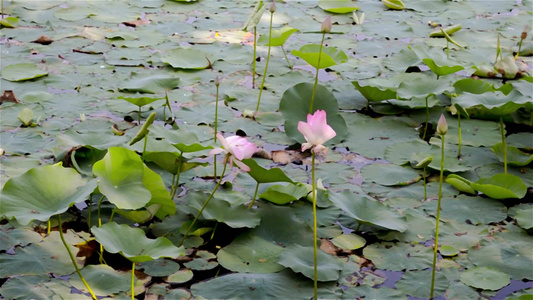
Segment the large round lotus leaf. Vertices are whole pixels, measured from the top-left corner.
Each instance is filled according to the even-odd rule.
[[[500,199],[515,198],[519,199],[524,197],[527,192],[527,187],[524,183],[519,177],[514,175],[501,173],[502,174],[497,174],[489,178],[483,178],[474,183],[471,184],[471,187],[477,190],[494,199]]]
[[[309,83],[300,83],[284,91],[280,104],[279,109],[285,119],[284,128],[287,136],[301,143],[305,142],[303,135],[298,131],[297,126],[299,121],[306,122],[310,108],[313,89],[313,84]],[[331,140],[326,143],[330,144],[337,143],[343,139],[347,133],[346,123],[342,116],[339,115],[337,101],[333,94],[325,87],[317,84],[315,97],[312,110],[313,114],[317,110],[325,110],[327,117],[327,122],[335,131],[337,135]]]
[[[88,265],[81,270],[82,275],[88,283],[95,295],[108,295],[128,290],[130,288],[131,280],[131,273],[115,271],[114,269],[104,264],[98,265]],[[72,276],[69,283],[77,289],[86,293],[88,292],[79,276]]]
[[[533,279],[533,275],[531,271],[533,268],[533,254],[531,251],[532,238],[525,233],[510,233],[505,236],[505,240],[501,241],[483,242],[479,249],[474,248],[469,250],[468,255],[469,260],[477,266],[490,267],[500,270],[510,275],[514,279],[518,280],[525,279]]]
[[[40,243],[35,243],[25,247],[15,247],[15,254],[10,254],[4,253],[0,254],[0,260],[2,264],[0,271],[1,278],[5,278],[17,275],[37,275],[53,273],[59,276],[66,275],[73,273],[75,269],[68,253],[60,238],[59,232],[54,231]],[[81,238],[69,231],[66,232],[65,237],[70,249],[75,257],[78,252],[80,250],[72,245],[83,242]],[[79,265],[80,269],[83,266]]]
[[[467,145],[477,147],[482,146],[489,147],[501,141],[501,136],[499,124],[494,122],[474,119],[466,119],[461,115],[461,142],[463,146]],[[458,128],[458,122],[448,119],[448,131],[445,137],[445,142],[447,143],[458,144],[459,139],[458,136],[459,133]]]
[[[465,92],[456,97],[452,97],[452,104],[457,104],[464,108],[469,108],[477,106],[481,106],[489,109],[491,114],[498,117],[504,116],[509,114],[524,106],[531,99],[514,90],[507,95],[500,91],[488,92],[481,94],[474,94]]]
[[[439,66],[433,59],[429,58],[424,58],[423,60],[426,65],[430,68],[430,70],[438,76],[443,76],[455,73],[464,69],[464,67],[460,65],[451,65],[453,66],[443,65]]]
[[[443,78],[437,79],[433,76],[429,76],[424,74],[418,73],[405,73],[404,78],[398,87],[397,92],[398,98],[403,99],[410,99],[414,97],[426,97],[432,94],[437,95],[453,89],[449,80]]]
[[[305,276],[312,279],[314,278],[314,251],[313,247],[306,247],[295,244],[285,248],[279,258],[278,263],[293,270],[295,272],[301,273]],[[342,270],[342,262],[337,258],[318,249],[317,255],[318,267],[318,281],[334,281],[338,279],[340,275],[340,271]]]
[[[283,271],[278,273],[264,274],[259,274],[237,273],[221,276],[210,280],[191,285],[191,291],[194,297],[202,297],[208,299],[284,299],[291,299],[295,297],[295,291],[298,297],[303,299],[311,298],[313,294],[313,282],[306,278],[295,274],[290,271]]]
[[[0,216],[4,216],[10,219],[15,217],[20,224],[27,224],[33,220],[47,221],[52,216],[65,212],[71,205],[85,201],[96,187],[96,182],[92,181],[86,182],[74,169],[64,168],[59,164],[54,165],[48,165],[31,169],[19,177],[12,178],[7,181],[2,191],[2,205],[0,205]]]
[[[155,214],[156,218],[162,219],[168,215],[172,215],[176,213],[176,205],[172,199],[171,199],[169,191],[167,190],[164,182],[160,175],[150,169],[145,165],[143,165],[144,171],[143,175],[142,182],[145,187],[150,193],[151,197],[149,202],[146,205],[146,207],[154,205],[159,205],[159,208]]]
[[[259,195],[260,199],[264,199],[276,204],[281,205],[287,204],[291,202],[296,201],[308,194],[307,188],[302,184],[289,184],[287,185],[274,185],[269,187],[266,191]]]
[[[154,94],[163,93],[166,91],[171,90],[177,87],[179,83],[179,78],[162,75],[157,75],[147,76],[134,73],[131,80],[123,83],[123,86],[118,91],[133,93],[147,93]]]
[[[441,220],[455,220],[459,223],[468,222],[475,225],[482,224],[497,223],[504,220],[507,216],[507,209],[502,203],[494,200],[480,197],[472,197],[463,195],[452,197],[446,197],[442,198],[441,215]],[[433,201],[423,204],[423,208],[431,215],[436,215],[436,209],[437,201]]]
[[[476,169],[476,173],[479,178],[489,178],[493,176],[502,172],[503,168],[502,163],[496,163],[486,164]],[[533,186],[533,176],[525,176],[530,172],[526,172],[526,174],[521,173],[521,168],[508,168],[507,173],[511,174],[521,178],[524,183],[528,186]],[[494,157],[493,153],[490,151],[491,156]]]
[[[195,49],[187,49],[177,48],[161,56],[161,61],[170,65],[174,68],[183,69],[204,69],[210,66],[210,59],[208,59],[208,55],[202,52]]]
[[[114,204],[120,209],[138,209],[149,203],[151,196],[150,191],[146,189],[143,183],[144,165],[139,156],[134,152],[125,148],[115,147],[111,147],[108,151],[104,158],[93,165],[93,173],[97,176],[99,189],[101,193],[107,197],[108,201]]]
[[[106,251],[113,253],[119,253],[133,262],[138,263],[164,257],[175,258],[185,254],[183,247],[179,248],[175,246],[167,239],[163,237],[159,237],[156,239],[151,239],[147,238],[144,231],[139,228],[132,228],[125,224],[121,225],[114,222],[110,222],[99,227],[92,227],[91,231],[95,237],[96,241],[103,245]]]
[[[156,101],[163,99],[162,97],[154,96],[143,96],[139,94],[137,94],[133,96],[118,96],[117,99],[121,99],[131,103],[140,107],[144,106]]]
[[[376,163],[365,166],[361,170],[361,175],[368,181],[374,182],[383,185],[387,186],[402,185],[408,185],[418,181],[421,179],[419,172],[409,167],[393,165],[394,164],[380,164]]]
[[[78,128],[72,128],[57,136],[57,140],[60,145],[66,147],[90,146],[99,150],[106,150],[110,147],[114,147],[126,143],[127,139],[126,136],[117,136],[113,134],[110,129],[109,132],[101,131],[83,131]],[[109,124],[109,128],[112,126]]]
[[[329,12],[341,14],[348,13],[359,9],[359,8],[355,3],[350,0],[319,0],[318,6],[324,10]]]
[[[320,45],[316,44],[309,44],[303,46],[298,50],[291,51],[291,54],[299,57],[315,68],[322,69],[328,68],[333,66],[339,64],[346,62],[348,58],[344,52],[334,47],[322,47],[322,52],[320,52]],[[319,63],[319,56],[320,58],[320,66]]]
[[[287,26],[277,30],[272,30],[272,32],[270,40],[270,46],[282,46],[285,42],[294,32],[298,31],[298,29],[292,28]],[[267,35],[261,35],[257,42],[258,45],[262,45],[269,46],[269,36]]]
[[[503,287],[510,283],[510,279],[509,275],[496,269],[489,267],[474,267],[463,272],[460,277],[461,282],[472,287],[485,290],[498,290]]]
[[[243,234],[238,237],[229,245],[221,249],[217,254],[219,263],[225,268],[235,272],[258,273],[275,273],[285,268],[277,263],[279,255],[282,253],[283,249],[281,246],[268,242],[257,236],[249,234]]]
[[[363,86],[357,81],[352,81],[352,83],[363,96],[369,101],[380,101],[392,99],[396,99],[396,89],[388,88],[382,88],[375,86],[369,85]]]
[[[518,210],[516,213],[515,217],[517,222],[519,226],[525,229],[529,229],[533,228],[533,206],[530,207],[525,209]]]
[[[48,75],[48,72],[38,69],[36,65],[29,63],[21,63],[9,65],[3,68],[1,74],[2,78],[9,81],[23,81],[37,78],[42,77]]]
[[[144,273],[145,273],[151,276],[158,277],[168,276],[176,272],[180,269],[180,265],[172,260],[164,259],[157,259],[154,260],[143,262],[136,265],[136,269],[142,269]]]
[[[407,225],[403,219],[383,204],[364,195],[362,191],[359,193],[353,193],[346,191],[338,193],[331,193],[329,197],[333,204],[344,211],[345,214],[355,219],[359,222],[378,226],[383,228],[402,232],[407,229]]]
[[[432,266],[433,252],[431,248],[423,246],[422,244],[414,245],[406,243],[376,243],[365,247],[363,251],[365,258],[370,259],[377,268],[395,271],[408,270],[421,270]]]
[[[515,166],[521,166],[519,167],[525,166],[529,164],[533,161],[533,155],[524,153],[517,148],[512,146],[507,146],[507,164]],[[500,142],[491,147],[491,150],[497,155],[500,162],[505,162],[504,155],[504,151],[503,143]]]
[[[215,198],[211,200],[202,212],[203,217],[208,220],[216,220],[225,223],[229,226],[235,228],[244,228],[242,227],[252,228],[257,226],[261,220],[259,216],[256,212],[249,210],[244,206],[232,206],[227,202]],[[189,206],[199,211],[205,203],[208,197],[207,193],[201,192],[190,192],[186,197]]]
[[[12,277],[0,287],[0,294],[7,299],[25,299],[44,300],[57,298],[58,299],[67,297],[71,298],[76,297],[76,299],[91,299],[91,297],[81,294],[71,294],[72,288],[68,282],[59,278],[52,278],[48,275],[44,275],[42,276],[26,276]]]
[[[396,288],[400,291],[410,296],[422,298],[429,298],[430,296],[431,281],[432,275],[431,276],[432,269],[421,271],[409,271],[405,273],[402,277],[396,284]],[[436,271],[435,277],[434,296],[436,296],[444,294],[449,284],[449,281],[443,273]]]
[[[23,247],[31,243],[37,243],[42,240],[42,236],[38,233],[32,230],[27,229],[23,228],[9,228],[9,225],[0,226],[0,251],[4,251],[8,250],[13,247],[17,246],[21,246]]]
[[[248,173],[257,183],[261,183],[284,182],[288,182],[292,183],[293,181],[279,168],[274,168],[268,169],[264,168],[257,163],[255,159],[246,159],[242,161],[252,169]]]
[[[352,250],[358,249],[366,245],[366,240],[362,237],[358,235],[354,234],[342,234],[332,239],[331,242],[336,246],[343,249]]]
[[[388,287],[384,287],[374,288],[368,285],[361,285],[359,286],[353,287],[346,289],[343,293],[343,299],[369,299],[376,300],[385,299],[408,300],[407,296],[406,296],[396,289],[393,289]]]
[[[193,273],[191,270],[187,269],[182,269],[168,276],[167,282],[174,283],[183,283],[187,282],[193,278]]]

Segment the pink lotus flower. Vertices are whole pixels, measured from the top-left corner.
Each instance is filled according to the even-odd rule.
[[[238,136],[231,136],[225,139],[220,132],[217,136],[218,140],[221,142],[222,146],[221,148],[217,148],[210,151],[210,155],[215,155],[221,153],[225,153],[230,154],[227,156],[231,166],[235,163],[240,169],[247,172],[251,170],[249,167],[240,161],[243,159],[251,158],[253,154],[257,151],[257,147],[254,143],[248,142],[245,138]]]
[[[302,151],[312,148],[313,153],[321,153],[326,154],[327,148],[322,144],[336,136],[336,132],[327,124],[326,117],[326,112],[323,110],[317,110],[313,115],[309,114],[307,116],[307,122],[300,121],[298,124],[298,129],[303,135],[307,142],[302,144]]]

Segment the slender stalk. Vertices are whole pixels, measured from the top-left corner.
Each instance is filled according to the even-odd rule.
[[[447,39],[447,48],[446,46],[447,57],[449,60],[449,47],[450,49],[449,45],[449,41]]]
[[[215,226],[210,237],[210,239],[211,241],[214,237],[216,230],[218,226],[218,223],[215,223]]]
[[[457,113],[458,119],[458,154],[457,158],[460,159],[461,157],[461,153],[462,137],[461,120],[461,116],[460,112]]]
[[[315,159],[316,155],[314,151],[312,151],[312,182],[313,204],[313,212],[314,246],[314,300],[318,299],[317,289],[318,287],[318,283],[317,279],[318,275],[317,266],[317,225],[316,202],[316,191],[315,168]]]
[[[226,170],[227,168],[227,155],[224,161],[224,166],[220,179],[217,183],[213,191],[208,198],[205,203],[200,210],[193,221],[189,226],[186,232],[181,240],[178,245],[178,247],[181,246],[193,227],[195,223],[206,207],[211,199],[212,199],[219,186],[220,186]]]
[[[141,106],[139,106],[138,115],[138,122],[140,126],[141,123]]]
[[[253,64],[252,83],[252,89],[255,89],[255,85],[256,69],[256,63],[257,55],[256,57],[257,41],[257,27],[254,27],[254,31],[253,56]]]
[[[116,209],[115,207],[112,211],[111,216],[110,214],[109,222],[112,222],[116,211]]]
[[[427,139],[426,138],[428,126],[429,120],[429,112],[428,99],[429,95],[425,100],[426,106],[426,120],[424,129],[423,140]]]
[[[312,94],[310,107],[309,112],[310,115],[313,111],[313,106],[316,92],[316,88],[318,83],[318,76],[320,68],[320,65],[322,53],[322,49],[325,37],[325,33],[323,33],[322,38],[319,49],[319,53],[318,62],[316,70],[314,85]]]
[[[88,225],[89,230],[91,227],[91,219],[92,203],[92,193],[89,197],[88,212],[88,221],[87,219]]]
[[[435,277],[436,263],[438,247],[439,226],[440,218],[441,203],[442,195],[443,176],[444,166],[444,135],[441,135],[441,161],[440,172],[439,183],[438,198],[436,227],[435,238],[434,253],[433,262],[432,277],[430,295],[430,299],[434,299],[434,285]]]
[[[286,54],[286,50],[285,52],[283,45],[281,45],[281,48],[285,58],[288,64],[290,69],[291,69],[292,71],[293,67],[290,62]]]
[[[99,201],[97,209],[98,223],[98,227],[100,227],[102,226],[101,215],[101,205],[103,201],[104,197],[104,195],[103,194]],[[103,254],[104,251],[103,246],[104,245],[100,244],[100,254],[99,259],[100,263],[104,263]]]
[[[166,122],[166,107],[168,107],[171,114],[173,114],[170,103],[168,96],[168,92],[169,91],[165,90],[165,95],[166,105],[164,109],[164,119]]]
[[[503,117],[500,117],[500,126],[502,141],[503,148],[504,162],[504,173],[507,174],[507,153],[505,136],[504,129]]]
[[[216,136],[218,132],[218,111],[219,91],[219,84],[216,84],[216,101],[215,114],[214,133],[214,143],[217,144],[217,138]],[[217,174],[217,159],[215,154],[214,159],[214,177],[216,180]]]
[[[97,298],[88,284],[82,275],[73,255],[70,249],[67,244],[63,234],[61,216],[57,215],[59,227],[59,233],[63,244],[67,250],[73,265],[74,265],[76,272],[87,289],[90,294],[92,298],[96,300]]]
[[[171,198],[174,193],[175,186],[176,174],[173,174],[173,176],[171,182],[171,187],[170,192]]]
[[[132,267],[131,284],[131,300],[134,300],[135,298],[135,294],[134,290],[135,284],[134,286],[135,276],[135,262],[133,262]]]
[[[144,145],[142,154],[144,155],[145,151],[146,151],[147,143],[148,134],[146,134],[144,138]]]
[[[252,200],[253,201],[249,204],[248,209],[250,209],[253,205],[257,195],[259,186],[260,184],[261,183],[257,182],[256,186]]]
[[[175,199],[174,198],[177,192],[177,190],[179,186],[179,181],[181,172],[182,158],[182,153],[180,153],[180,155],[178,158],[178,167],[176,177],[176,181],[174,187],[174,189],[171,195],[171,199]]]
[[[272,32],[273,16],[274,12],[271,12],[270,24],[269,31],[269,44],[266,61],[265,70],[263,74],[262,82],[260,88],[257,104],[256,111],[260,110],[259,109],[262,93],[264,86],[265,80],[267,76],[267,71],[269,63],[270,56],[271,50],[271,38]]]
[[[47,223],[47,233],[48,237],[50,235],[51,227],[51,223],[50,218]]]
[[[423,177],[424,181],[423,179],[424,189],[424,201],[428,200],[427,199],[427,191],[426,174],[426,167],[424,167],[423,170]]]

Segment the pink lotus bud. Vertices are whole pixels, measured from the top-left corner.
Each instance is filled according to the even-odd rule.
[[[220,84],[220,80],[218,76],[217,75],[214,82],[216,87],[217,85],[217,88]]]
[[[273,13],[276,11],[276,0],[273,0],[269,9],[270,12]]]
[[[332,24],[331,20],[331,16],[328,16],[322,23],[321,28],[321,32],[323,33],[327,33],[331,32]]]
[[[437,133],[438,134],[442,136],[446,134],[448,129],[448,126],[446,120],[443,113],[441,115],[438,122],[436,131]]]

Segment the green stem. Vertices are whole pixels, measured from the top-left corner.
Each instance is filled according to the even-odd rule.
[[[440,220],[440,212],[441,208],[442,190],[443,181],[444,163],[444,135],[441,135],[441,158],[440,175],[439,179],[438,202],[437,209],[436,224],[435,241],[434,250],[434,254],[432,267],[432,277],[430,295],[430,299],[434,299],[434,285],[435,277],[436,263],[438,247],[439,226]]]
[[[175,195],[176,197],[177,190],[179,186],[179,182],[180,178],[182,161],[183,153],[180,153],[180,155],[178,158],[178,165],[176,177],[176,181],[174,185],[174,189],[172,194],[171,195],[171,199],[174,199]]]
[[[447,39],[447,45],[446,49],[447,55],[447,59],[449,59],[449,42]]]
[[[111,216],[110,214],[109,222],[112,222],[114,217],[115,211],[116,213],[116,209],[115,207],[112,211]]]
[[[90,230],[91,226],[91,219],[92,203],[92,193],[89,197],[88,212],[88,227]]]
[[[318,62],[316,70],[314,85],[312,94],[309,112],[310,115],[313,111],[313,106],[316,92],[316,88],[318,83],[318,76],[320,68],[320,65],[322,53],[322,49],[325,37],[325,33],[323,33],[322,38],[319,49],[319,53]]]
[[[164,109],[164,119],[166,122],[166,107],[168,107],[171,114],[173,114],[169,100],[168,95],[168,93],[165,89],[165,95],[166,105]]]
[[[428,127],[429,119],[429,112],[428,99],[429,95],[425,100],[426,108],[426,120],[424,129],[423,140],[427,139],[426,138],[427,131]]]
[[[504,129],[503,117],[500,117],[500,126],[502,141],[503,150],[504,160],[504,173],[507,174],[507,153],[505,136]]]
[[[258,189],[260,184],[261,183],[257,182],[256,186],[252,200],[253,201],[249,204],[248,209],[250,209],[253,205],[255,200],[258,193]]]
[[[281,48],[285,58],[288,64],[290,69],[291,69],[292,71],[293,67],[290,62],[286,54],[286,50],[285,52],[284,48],[282,44]]]
[[[217,144],[217,138],[216,136],[218,132],[218,111],[219,91],[219,86],[217,83],[216,88],[216,100],[215,115],[214,134],[214,143]],[[216,154],[214,157],[214,177],[216,180],[217,174],[217,165]]]
[[[135,298],[135,294],[134,290],[135,284],[134,286],[135,278],[135,272],[134,274],[135,268],[135,262],[133,262],[132,267],[131,284],[131,300],[134,300]]]
[[[172,195],[174,194],[174,190],[176,186],[175,187],[176,174],[173,174],[173,176],[171,182],[171,187],[170,191],[171,199],[173,198]]]
[[[256,69],[256,62],[257,56],[256,57],[257,42],[256,44],[257,38],[256,40],[257,32],[256,27],[254,27],[254,31],[253,56],[253,64],[252,83],[252,89],[255,89],[255,85]]]
[[[103,201],[104,197],[104,195],[103,194],[99,201],[97,209],[98,223],[98,227],[100,227],[102,226],[101,215],[101,205]],[[100,244],[100,254],[99,259],[100,263],[102,263],[104,262],[103,255],[104,250],[102,244]]]
[[[458,147],[458,159],[462,158],[461,157],[461,153],[462,137],[461,120],[461,114],[458,112]]]
[[[51,227],[51,223],[50,218],[47,223],[47,233],[48,237],[50,235]]]
[[[216,230],[218,226],[218,223],[215,223],[215,226],[210,237],[210,240],[213,240]]]
[[[59,233],[63,244],[67,250],[68,253],[75,268],[76,272],[87,289],[93,299],[97,299],[97,298],[88,284],[82,275],[73,255],[65,240],[63,233],[62,227],[62,223],[60,215],[57,215],[59,227]]]
[[[144,140],[144,145],[142,154],[144,157],[145,150],[146,152],[147,142],[148,134],[146,134]]]
[[[181,246],[193,227],[195,223],[206,207],[211,199],[212,199],[219,186],[220,186],[226,170],[227,168],[227,162],[228,158],[226,157],[224,161],[224,166],[220,179],[217,183],[213,191],[208,198],[198,213],[193,221],[189,226],[184,236],[179,243],[178,246],[179,247]]]
[[[423,179],[424,189],[424,201],[428,200],[427,199],[427,191],[426,174],[426,167],[424,167],[423,170],[423,177],[424,181]]]
[[[313,212],[314,246],[314,300],[318,299],[317,288],[318,288],[318,284],[317,277],[318,279],[317,262],[317,225],[316,202],[316,191],[315,168],[315,159],[316,155],[313,150],[312,153],[312,182],[313,204]]]
[[[140,126],[141,123],[141,106],[139,106],[138,115],[138,122]]]
[[[516,60],[518,57],[520,53],[522,45],[523,39],[520,39],[519,43],[519,47],[518,51],[515,56],[514,59]]]
[[[271,12],[270,24],[269,31],[269,44],[266,62],[265,69],[263,76],[262,81],[260,88],[257,104],[256,111],[258,111],[260,106],[260,102],[264,86],[265,80],[267,76],[267,71],[269,63],[270,56],[271,50],[271,38],[272,32],[273,16],[274,12]]]

